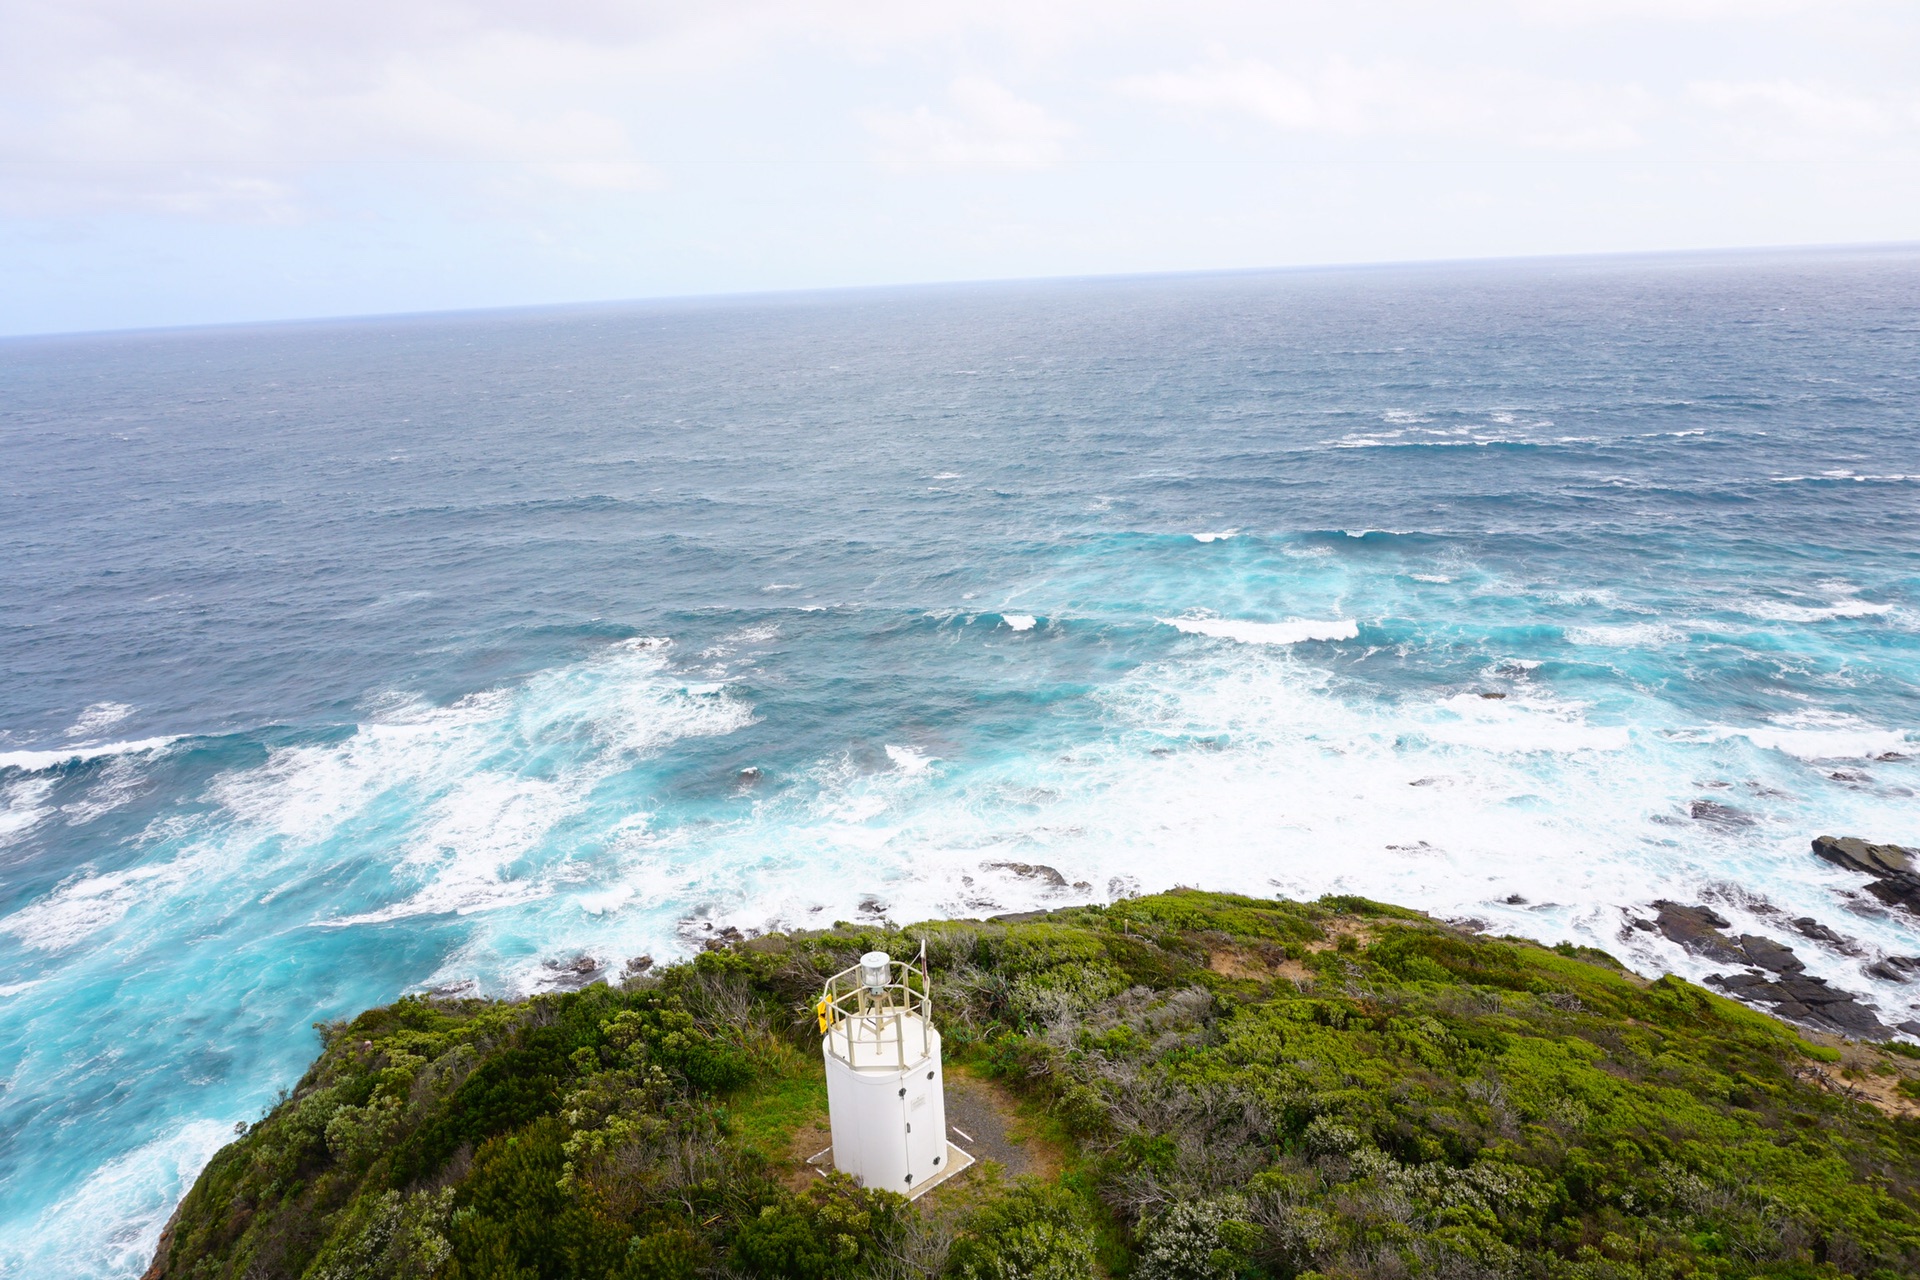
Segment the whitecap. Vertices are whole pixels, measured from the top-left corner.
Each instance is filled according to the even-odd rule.
[[[724,641],[742,644],[754,644],[765,643],[778,638],[780,634],[780,627],[776,621],[743,627],[722,638]]]
[[[51,814],[52,809],[46,802],[52,793],[53,784],[50,779],[29,776],[13,783],[0,790],[0,845],[5,845],[30,830]]]
[[[1652,649],[1676,643],[1684,639],[1683,633],[1671,625],[1651,622],[1616,625],[1603,625],[1567,628],[1565,635],[1568,641],[1577,645],[1599,647]]]
[[[1310,641],[1333,641],[1356,638],[1359,624],[1353,620],[1300,620],[1272,623],[1201,617],[1157,618],[1163,624],[1172,626],[1185,633],[1204,635],[1248,644],[1287,645]]]
[[[1000,619],[1013,631],[1022,632],[1033,629],[1037,622],[1037,617],[1029,615],[1003,614]]]
[[[1219,541],[1228,540],[1236,536],[1238,530],[1231,529],[1222,531],[1210,531],[1196,532],[1190,535],[1196,541],[1204,544]]]
[[[578,895],[574,900],[586,914],[597,916],[615,911],[631,902],[635,896],[635,889],[629,885],[616,885],[602,890]]]
[[[913,748],[888,744],[885,748],[885,754],[900,772],[911,775],[924,774],[931,768],[932,758]]]
[[[1822,606],[1808,606],[1780,600],[1752,599],[1739,603],[1739,611],[1753,617],[1777,621],[1807,623],[1844,618],[1855,618],[1884,615],[1892,611],[1892,604],[1849,599]]]
[[[0,770],[17,769],[30,773],[49,770],[73,763],[83,763],[108,757],[158,751],[181,739],[182,734],[131,741],[100,744],[80,744],[60,749],[0,752]]]
[[[1766,726],[1747,728],[1716,727],[1707,733],[1714,741],[1740,737],[1763,749],[1774,750],[1804,761],[1870,758],[1889,753],[1906,753],[1910,747],[1908,735],[1900,731],[1875,727],[1815,728]]]
[[[1423,574],[1418,573],[1410,575],[1413,580],[1433,584],[1449,584],[1454,580],[1447,575],[1437,574]]]
[[[129,704],[107,701],[102,701],[89,705],[65,732],[65,736],[72,738],[90,736],[130,716],[135,709]]]

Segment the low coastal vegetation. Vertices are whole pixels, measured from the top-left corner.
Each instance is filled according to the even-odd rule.
[[[1920,1065],[1900,1046],[1815,1044],[1781,1022],[1673,977],[1646,982],[1597,951],[1467,934],[1415,913],[1351,897],[1300,903],[1181,891],[1021,920],[836,930],[745,940],[622,982],[513,1002],[408,998],[324,1029],[325,1051],[278,1106],[213,1159],[178,1210],[149,1275],[174,1280],[250,1277],[661,1280],[703,1277],[1224,1280],[1240,1277],[1564,1277],[1570,1280],[1665,1280],[1670,1277],[1905,1277],[1920,1274],[1920,1127],[1906,1101],[1920,1094]],[[868,949],[914,952],[926,940],[950,1063],[999,1092],[1055,1155],[1043,1177],[1007,1178],[986,1161],[914,1203],[809,1169],[825,1095],[811,1005],[822,979]]]

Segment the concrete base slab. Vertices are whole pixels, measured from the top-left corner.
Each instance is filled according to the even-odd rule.
[[[907,1200],[912,1201],[952,1179],[975,1163],[975,1157],[949,1140],[941,1173],[914,1186],[906,1194]],[[806,1163],[811,1166],[823,1177],[832,1166],[830,1146],[807,1158]]]

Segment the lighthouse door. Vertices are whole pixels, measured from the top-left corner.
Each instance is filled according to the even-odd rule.
[[[907,1170],[905,1185],[909,1190],[915,1180],[912,1154],[915,1144],[914,1124],[918,1121],[924,1121],[926,1109],[924,1092],[913,1090],[911,1083],[901,1090],[902,1122],[901,1130],[903,1167]]]

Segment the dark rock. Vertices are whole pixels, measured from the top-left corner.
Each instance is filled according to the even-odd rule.
[[[1506,905],[1526,905],[1528,901],[1524,896],[1517,894],[1511,894],[1502,900]]]
[[[654,961],[650,954],[630,958],[623,964],[622,977],[631,977],[643,974],[653,967]]]
[[[1889,905],[1901,907],[1920,915],[1920,876],[1910,875],[1888,877],[1870,882],[1866,888],[1870,894]]]
[[[1810,917],[1800,917],[1792,922],[1797,932],[1809,939],[1826,944],[1844,952],[1852,953],[1853,944],[1849,939]]]
[[[1913,874],[1914,851],[1892,844],[1872,844],[1858,838],[1822,836],[1812,842],[1813,852],[1818,856],[1837,865],[1875,877]]]
[[[549,980],[553,985],[562,989],[576,989],[586,986],[602,968],[602,962],[584,953],[567,960],[544,960],[542,965],[552,975]]]
[[[1504,700],[1508,695],[1504,692],[1492,691],[1494,692],[1482,692],[1478,695],[1483,699],[1492,700]]]
[[[1806,966],[1797,959],[1792,949],[1765,937],[1756,935],[1742,935],[1738,940],[1738,945],[1752,963],[1760,968],[1783,974],[1802,972]]]
[[[1895,1025],[1896,1029],[1911,1036],[1920,1037],[1920,1022],[1912,1021],[1904,1021]]]
[[[1696,800],[1690,805],[1689,816],[1694,820],[1729,829],[1754,826],[1754,819],[1739,810],[1707,800]]]
[[[857,908],[862,913],[873,915],[883,915],[887,909],[887,905],[875,896],[869,895],[862,898]]]
[[[1888,956],[1866,968],[1865,972],[1872,976],[1888,981],[1899,983],[1908,983],[1920,974],[1920,957]]]
[[[1020,912],[1006,913],[992,916],[988,919],[993,922],[1009,924],[1022,923],[1044,919],[1050,914],[1046,909]]]
[[[1770,1004],[1775,1015],[1811,1028],[1863,1039],[1886,1040],[1893,1034],[1854,994],[1828,985],[1825,980],[1802,973],[1786,973],[1771,981],[1759,973],[1709,976],[1707,982],[1742,1000]]]
[[[1712,975],[1706,981],[1729,992],[1745,996],[1757,991],[1763,991],[1771,994],[1756,998],[1776,999],[1785,998],[1763,974],[1749,972],[1731,975]]]
[[[982,863],[983,869],[1005,871],[1021,878],[1040,881],[1054,888],[1068,888],[1068,881],[1056,868],[1042,864],[1032,864],[1002,861]]]
[[[1652,904],[1657,912],[1656,927],[1665,936],[1693,953],[1726,963],[1745,964],[1747,958],[1720,930],[1731,923],[1705,906],[1687,906],[1660,899]]]
[[[1813,852],[1826,861],[1871,877],[1866,887],[1869,893],[1884,903],[1920,914],[1920,873],[1915,870],[1915,850],[1888,844],[1873,844],[1857,838],[1822,836],[1812,842]]]

